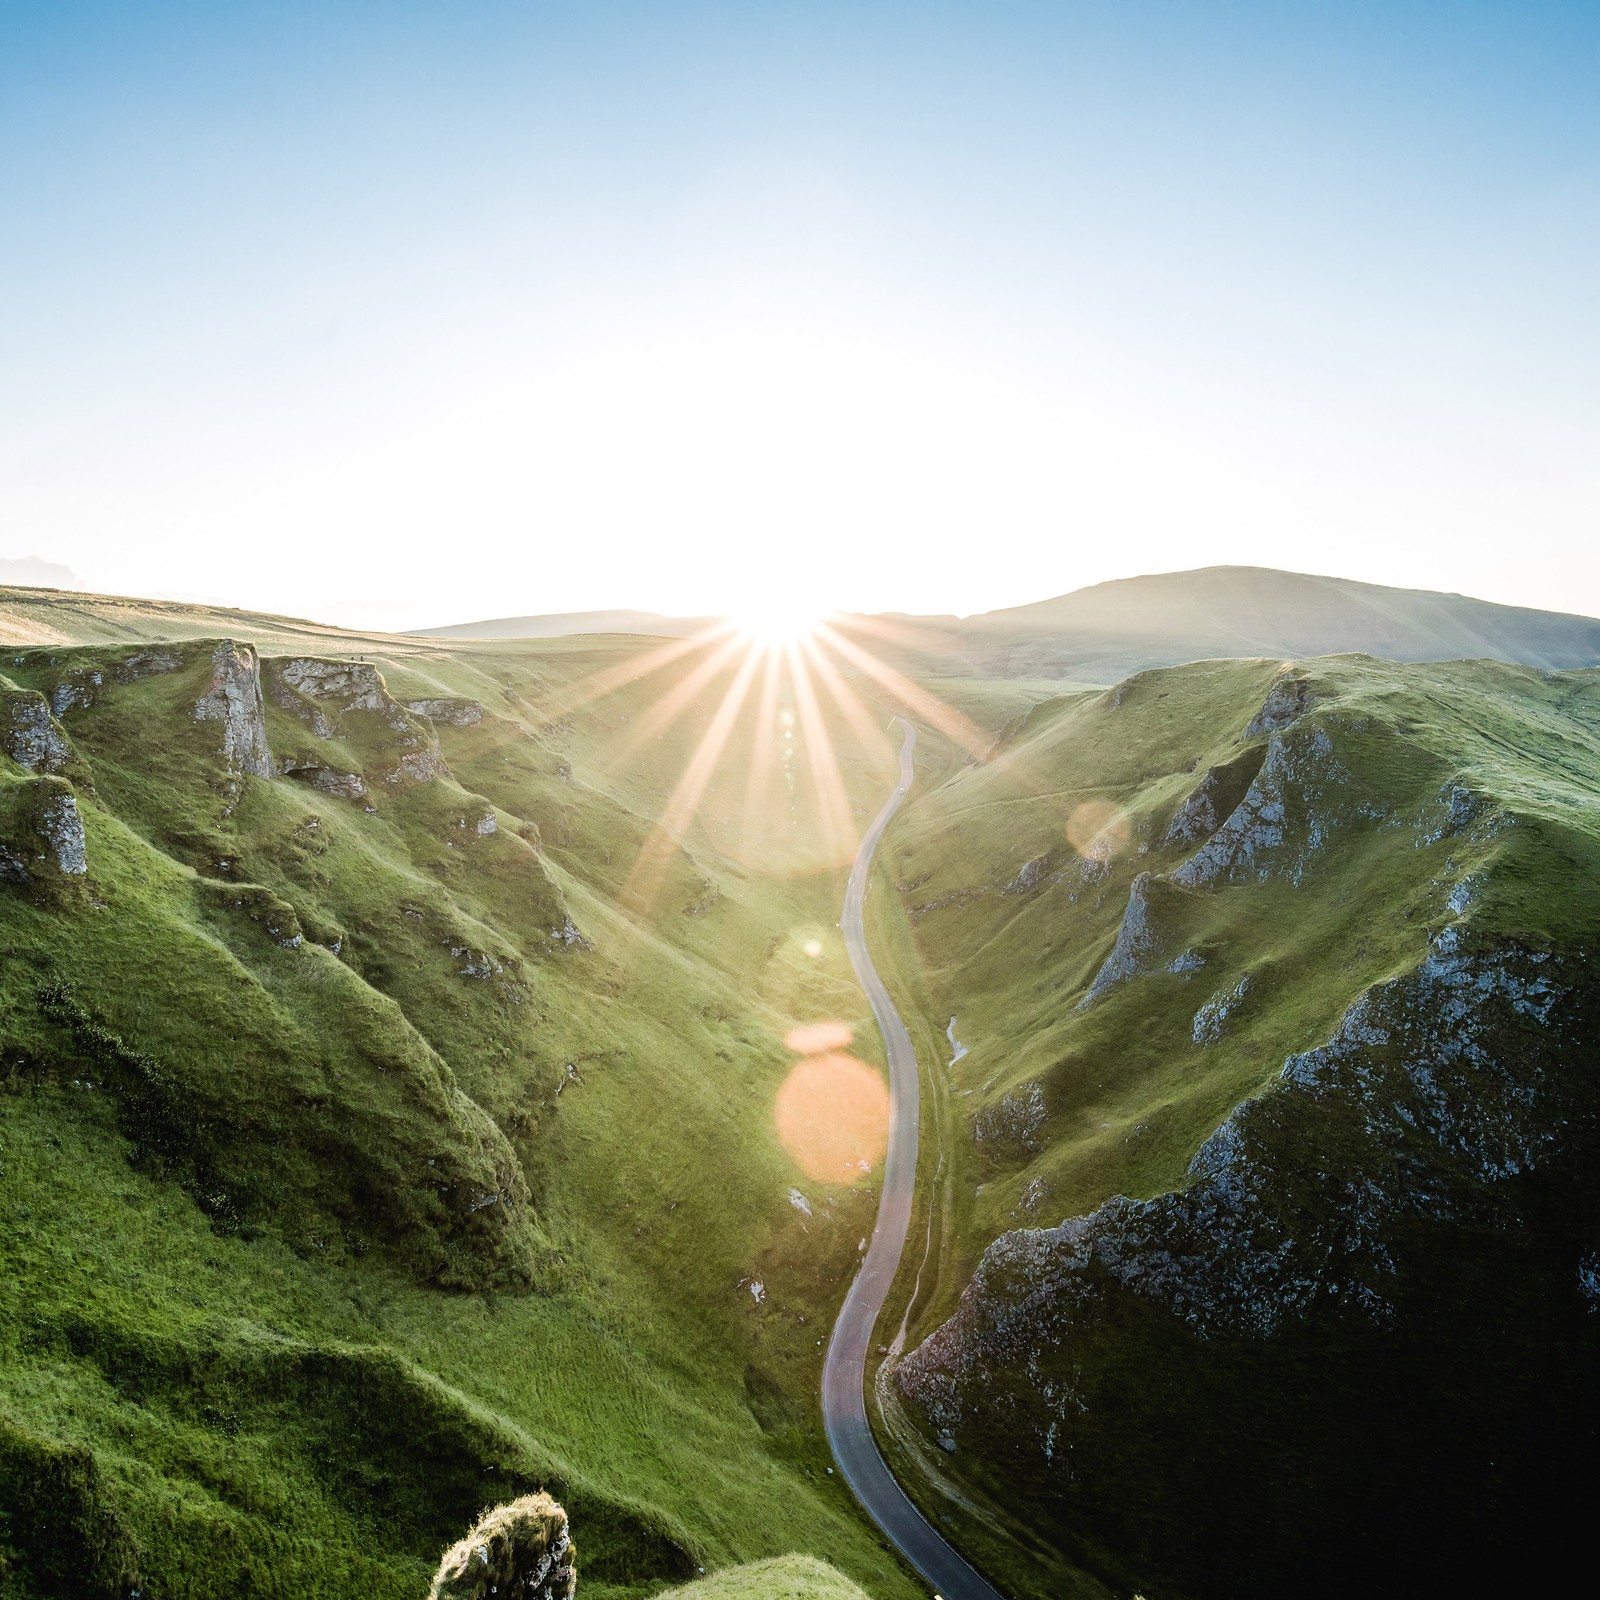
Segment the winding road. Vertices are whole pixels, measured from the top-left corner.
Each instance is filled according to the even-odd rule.
[[[874,1330],[900,1262],[912,1210],[918,1155],[919,1069],[909,1035],[868,954],[863,921],[864,902],[875,848],[914,780],[915,727],[897,717],[903,736],[898,784],[860,844],[848,883],[841,926],[854,971],[866,994],[884,1040],[890,1078],[890,1130],[878,1214],[866,1257],[847,1295],[829,1341],[822,1379],[823,1418],[829,1443],[842,1474],[867,1513],[943,1600],[1002,1600],[1001,1596],[932,1526],[903,1491],[880,1454],[870,1428],[865,1401],[865,1364]]]

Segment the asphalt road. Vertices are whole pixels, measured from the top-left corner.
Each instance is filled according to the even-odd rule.
[[[898,718],[903,737],[898,784],[860,844],[848,883],[841,926],[854,971],[868,998],[885,1044],[890,1080],[890,1130],[877,1219],[865,1259],[847,1295],[829,1341],[822,1380],[822,1404],[827,1438],[842,1474],[871,1518],[944,1600],[1002,1600],[998,1592],[935,1530],[902,1490],[878,1450],[868,1420],[865,1397],[865,1366],[875,1327],[900,1262],[911,1216],[918,1156],[919,1072],[909,1035],[873,965],[864,935],[863,906],[874,850],[914,779],[915,728]]]

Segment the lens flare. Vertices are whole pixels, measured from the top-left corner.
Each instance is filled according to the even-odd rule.
[[[775,1131],[786,1152],[806,1176],[816,1182],[845,1184],[857,1181],[881,1163],[887,1146],[890,1095],[882,1078],[863,1062],[841,1053],[807,1056],[795,1065],[779,1090],[774,1111]]]
[[[853,1041],[853,1029],[847,1024],[837,1021],[820,1021],[801,1025],[789,1030],[784,1039],[785,1047],[798,1054],[809,1055],[846,1050]]]
[[[1105,862],[1122,853],[1129,845],[1130,831],[1127,819],[1117,807],[1105,801],[1091,800],[1079,804],[1068,816],[1065,830],[1068,841],[1080,856],[1095,862]]]

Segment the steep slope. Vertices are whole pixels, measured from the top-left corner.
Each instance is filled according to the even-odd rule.
[[[1407,668],[1346,656],[1283,667],[1232,661],[1144,673],[1107,692],[1041,705],[1015,727],[992,763],[957,774],[911,813],[895,867],[932,999],[968,1048],[948,1078],[960,1123],[948,1268],[892,1384],[961,1482],[993,1497],[1114,1582],[1174,1596],[1423,1589],[1464,1558],[1489,1585],[1554,1570],[1582,1538],[1578,1507],[1593,1490],[1600,1115],[1593,1046],[1600,996],[1588,962],[1600,917],[1589,888],[1600,865],[1600,677],[1479,663]]]
[[[696,814],[661,827],[736,663],[709,674],[692,654],[652,678],[634,666],[638,642],[536,643],[496,652],[343,637],[336,653],[295,638],[265,658],[237,638],[14,647],[0,661],[0,1215],[0,1594],[181,1595],[419,1595],[436,1560],[486,1503],[546,1484],[573,1510],[588,1595],[644,1593],[703,1569],[813,1547],[884,1598],[909,1593],[907,1580],[832,1476],[814,1405],[821,1342],[873,1203],[870,1178],[807,1175],[777,1137],[772,1107],[797,1058],[784,1042],[799,1023],[865,1021],[836,932],[840,843],[807,814],[817,761],[807,721],[790,714],[791,760],[752,809],[744,775],[774,726],[741,725]],[[828,734],[846,807],[872,803],[890,769],[881,710]],[[998,720],[1020,709],[982,692]]]
[[[1458,595],[1412,590],[1269,569],[1225,566],[1112,581],[1034,604],[967,618],[959,626],[960,645],[976,665],[1004,674],[1067,677],[1107,683],[1148,667],[1212,658],[1259,656],[1275,660],[1355,651],[1404,662],[1486,658],[1554,669],[1600,665],[1600,620],[1502,605]]]

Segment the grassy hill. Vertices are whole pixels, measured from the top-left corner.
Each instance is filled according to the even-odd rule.
[[[815,1402],[823,1339],[874,1209],[873,1180],[810,1175],[779,1137],[773,1109],[816,1021],[879,1064],[835,926],[850,849],[894,771],[886,717],[914,700],[919,785],[886,845],[872,939],[930,1069],[923,1201],[885,1335],[906,1315],[879,1386],[890,1443],[928,1507],[1021,1595],[1318,1593],[1353,1586],[1373,1563],[1423,1588],[1430,1551],[1459,1545],[1489,1574],[1579,1528],[1593,1441],[1600,1151],[1592,1063],[1600,674],[1494,663],[1228,660],[1143,672],[1106,691],[989,674],[934,651],[918,690],[842,661],[803,693],[760,657],[640,638],[456,640],[360,635],[268,615],[14,590],[0,615],[0,1037],[0,1597],[53,1595],[421,1595],[438,1556],[488,1503],[546,1485],[570,1507],[587,1595],[643,1596],[714,1573],[687,1593],[919,1593],[830,1473]]]
[[[1263,658],[1274,661],[1355,651],[1405,663],[1485,658],[1555,670],[1600,665],[1600,619],[1501,605],[1462,596],[1260,568],[1221,566],[1103,583],[1035,603],[961,618],[894,616],[841,619],[839,625],[918,676],[988,676],[1110,683],[1151,667],[1222,658]],[[674,635],[694,632],[704,620],[659,617],[649,613],[617,612],[511,618],[425,630],[439,637],[550,636],[590,631]]]
[[[931,1442],[937,1469],[977,1511],[992,1507],[1116,1585],[1181,1596],[1348,1592],[1357,1583],[1420,1588],[1463,1551],[1488,1586],[1549,1574],[1571,1557],[1593,1476],[1600,1126],[1592,1047],[1600,1000],[1590,964],[1600,921],[1600,672],[1555,673],[1485,662],[1406,666],[1347,656],[1293,663],[1215,662],[1143,673],[1116,687],[1039,704],[1009,730],[996,757],[910,802],[888,865],[910,927],[897,959],[908,1008],[953,1026],[966,1054],[934,1075],[945,1138],[945,1208],[892,1387]],[[1058,1593],[1049,1550],[1010,1569],[1021,1592]]]
[[[1263,568],[1221,566],[1107,582],[1034,604],[968,617],[954,630],[961,649],[977,666],[1006,675],[1065,677],[1108,683],[1150,667],[1214,658],[1261,657],[1277,660],[1355,651],[1404,662],[1489,658],[1550,669],[1600,665],[1600,620],[1502,605],[1457,595],[1397,588]]]
[[[876,808],[893,767],[882,705],[855,719],[757,694],[691,813],[672,799],[738,664],[692,653],[643,672],[643,641],[539,641],[491,649],[343,634],[280,620],[66,595],[28,601],[38,642],[0,656],[0,1205],[11,1222],[0,1242],[0,1595],[160,1595],[421,1595],[437,1557],[486,1503],[546,1484],[571,1508],[588,1595],[643,1594],[706,1569],[812,1548],[882,1598],[915,1592],[832,1475],[814,1404],[822,1341],[874,1205],[872,1182],[808,1177],[775,1135],[772,1106],[798,1055],[784,1041],[797,1025],[829,1019],[872,1038],[834,926],[850,840],[816,814],[825,743],[848,814]],[[793,756],[754,797],[746,781],[784,718]],[[1033,696],[974,689],[966,709],[997,728]],[[804,1564],[782,1574],[807,1594],[823,1580]]]

